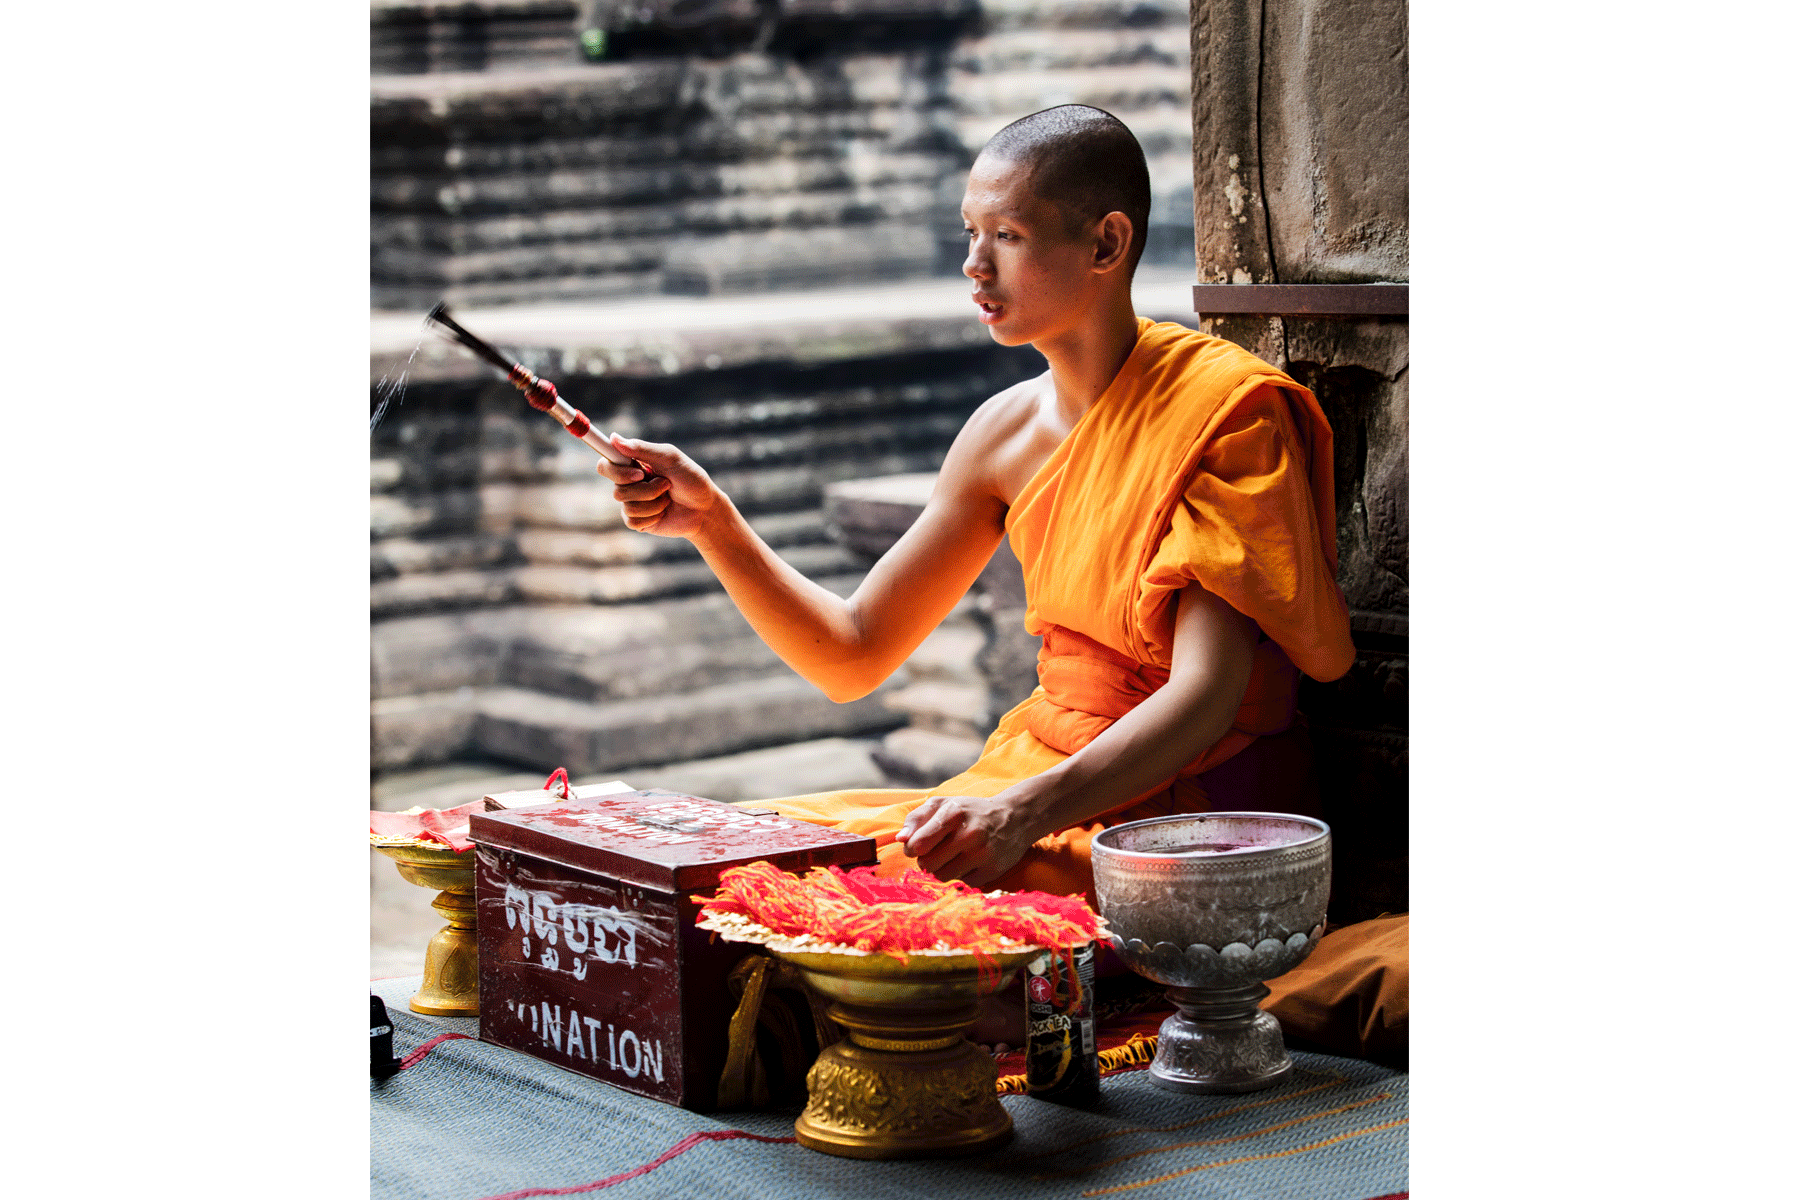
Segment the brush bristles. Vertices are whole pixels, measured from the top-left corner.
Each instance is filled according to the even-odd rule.
[[[436,324],[448,330],[456,340],[485,361],[504,372],[510,372],[513,364],[490,345],[465,329],[452,318],[445,303],[439,302],[425,317],[427,324]]]

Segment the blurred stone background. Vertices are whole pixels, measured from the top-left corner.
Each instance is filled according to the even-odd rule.
[[[713,473],[784,559],[843,594],[915,516],[952,436],[983,398],[1044,368],[1034,350],[997,348],[969,315],[957,210],[967,166],[990,134],[1015,118],[1059,102],[1095,103],[1129,123],[1147,152],[1155,195],[1138,311],[1194,326],[1192,282],[1405,279],[1404,5],[1312,4],[1306,21],[1263,12],[1261,4],[924,0],[598,0],[424,4],[378,0],[371,6],[371,544],[372,806],[443,806],[541,782],[551,768],[734,801],[852,786],[932,785],[968,765],[996,718],[1031,689],[1037,645],[1024,635],[1017,567],[1004,547],[968,597],[882,690],[836,706],[788,670],[750,631],[688,544],[630,533],[593,469],[594,455],[462,352],[421,333],[422,312],[444,298],[470,327],[546,376],[600,427],[679,443]],[[1317,388],[1339,433],[1340,546],[1362,654],[1350,681],[1308,694],[1324,766],[1345,778],[1344,801],[1384,815],[1366,829],[1372,868],[1334,908],[1342,914],[1405,908],[1405,326],[1239,319],[1216,327]],[[412,974],[439,919],[385,860],[372,856],[372,974]],[[1321,131],[1307,81],[1326,77],[1353,104],[1392,92],[1393,11],[1399,12],[1399,133],[1370,164],[1364,127]],[[1346,175],[1380,179],[1359,190],[1366,212],[1317,202]],[[1257,149],[1285,132],[1283,191],[1263,182]],[[1349,34],[1369,63],[1328,62],[1319,47]],[[1244,144],[1193,155],[1193,129]],[[1265,219],[1246,235],[1244,205]],[[1345,252],[1375,242],[1386,258]]]

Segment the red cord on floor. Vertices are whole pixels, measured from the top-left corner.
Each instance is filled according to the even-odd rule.
[[[757,1135],[734,1130],[696,1132],[687,1136],[652,1161],[629,1171],[588,1183],[562,1188],[529,1188],[488,1197],[482,1200],[524,1200],[529,1197],[570,1195],[609,1187],[648,1173],[690,1149],[705,1142],[729,1140],[750,1140],[768,1143],[793,1144],[797,1140],[794,1136],[776,1137]]]
[[[401,1070],[407,1069],[415,1065],[425,1057],[441,1043],[451,1040],[475,1040],[466,1035],[455,1033],[446,1033],[437,1036],[427,1041],[406,1055],[401,1062]]]

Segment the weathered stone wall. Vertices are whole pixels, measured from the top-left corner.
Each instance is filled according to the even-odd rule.
[[[1139,133],[1150,161],[1154,193],[1148,262],[1187,264],[1192,240],[1185,13],[1173,0],[1003,0],[988,4],[858,0],[780,5],[778,29],[765,47],[751,50],[727,41],[720,56],[691,52],[709,11],[724,30],[755,5],[700,7],[686,26],[668,17],[614,35],[617,59],[583,64],[571,53],[533,62],[488,53],[489,69],[412,71],[380,66],[372,84],[372,300],[376,308],[614,298],[658,293],[723,294],[954,274],[962,256],[958,207],[966,168],[987,137],[1010,120],[1058,102],[1091,102],[1116,113]],[[377,30],[399,28],[401,19],[450,10],[389,5],[376,9]],[[407,62],[454,61],[420,53]],[[494,14],[525,9],[492,4]],[[378,63],[402,62],[397,49]]]
[[[1193,0],[1191,12],[1196,264],[1200,281],[1211,283],[1375,283],[1407,280],[1407,8],[1405,0]],[[1233,317],[1210,321],[1210,328],[1282,367],[1316,393],[1334,430],[1341,585],[1350,605],[1358,655],[1350,674],[1332,684],[1303,681],[1302,708],[1309,716],[1337,852],[1333,918],[1356,919],[1407,908],[1407,885],[1408,342],[1405,318],[1351,320]]]

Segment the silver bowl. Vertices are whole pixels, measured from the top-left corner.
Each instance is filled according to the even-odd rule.
[[[1179,1012],[1164,1022],[1150,1073],[1154,1083],[1171,1090],[1210,1093],[1246,1092],[1272,1085],[1292,1068],[1276,1019],[1257,1006],[1270,993],[1263,981],[1289,972],[1309,955],[1323,932],[1330,881],[1330,830],[1323,822],[1295,815],[1238,812],[1177,815],[1115,826],[1092,839],[1092,858],[1096,890],[1115,950],[1134,971],[1165,985]]]

